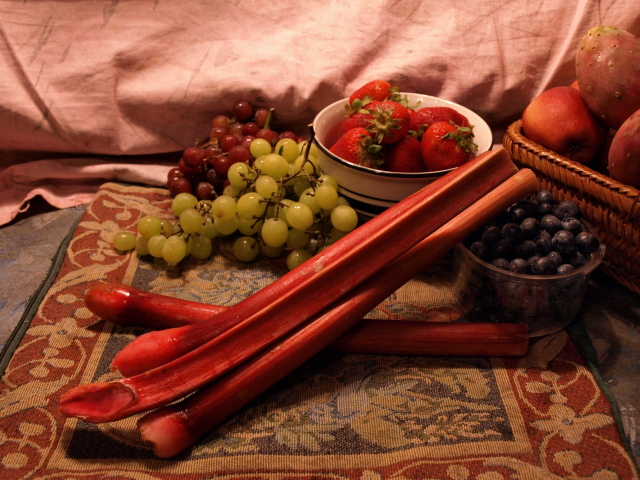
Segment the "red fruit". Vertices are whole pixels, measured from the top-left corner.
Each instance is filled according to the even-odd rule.
[[[415,136],[408,134],[402,139],[390,146],[385,153],[385,161],[384,165],[387,170],[395,172],[425,172],[427,168],[422,159],[421,148],[421,142]]]
[[[469,127],[470,125],[468,119],[462,114],[452,108],[442,106],[444,107],[425,107],[417,110],[411,119],[410,128],[413,131],[420,132],[420,128],[423,127],[422,132],[432,124],[441,121],[452,122],[462,127]]]
[[[330,149],[330,152],[344,160],[355,164],[375,168],[380,165],[381,161],[379,155],[381,147],[374,143],[370,132],[363,128],[354,128],[344,133]]]
[[[392,93],[390,90],[392,88],[389,82],[382,80],[374,80],[367,83],[353,92],[349,99],[348,104],[351,106],[356,99],[361,100],[360,107],[373,100],[380,101],[388,99]]]
[[[640,188],[640,109],[634,113],[626,120],[622,124],[613,137],[608,154],[608,168],[610,176],[614,179],[636,188]]]
[[[424,134],[421,143],[421,147],[422,157],[425,164],[429,169],[435,171],[448,169],[460,166],[473,158],[477,150],[477,146],[473,141],[472,127],[462,127],[449,122],[437,122],[428,127]]]
[[[557,86],[544,91],[532,100],[525,109],[522,115],[522,127],[527,138],[555,152],[560,155],[585,165],[590,163],[596,157],[604,142],[607,131],[605,125],[598,120],[588,107],[580,91],[568,86]]]
[[[386,144],[390,144],[400,140],[408,133],[409,129],[410,117],[407,108],[398,102],[389,100],[385,101],[372,101],[367,107],[372,117],[370,124],[366,129],[373,134],[375,143]]]
[[[345,132],[353,128],[365,128],[369,126],[373,117],[369,111],[365,109],[361,109],[351,114],[343,120],[342,125],[342,131]]]

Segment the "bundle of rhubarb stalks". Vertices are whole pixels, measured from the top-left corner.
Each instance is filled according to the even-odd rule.
[[[199,304],[142,292],[123,285],[100,285],[87,292],[86,306],[103,319],[123,324],[133,324],[155,329],[135,339],[114,358],[112,367],[124,376],[119,380],[79,385],[61,395],[60,412],[93,423],[110,422],[144,412],[137,424],[142,438],[152,444],[157,456],[167,458],[186,450],[224,420],[324,348],[373,353],[436,355],[522,356],[529,342],[526,324],[433,323],[412,321],[361,320],[378,304],[477,229],[515,202],[537,190],[537,181],[531,169],[517,169],[503,148],[483,153],[390,208],[258,292],[230,307]]]

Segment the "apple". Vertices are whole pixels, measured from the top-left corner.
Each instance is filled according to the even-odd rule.
[[[589,109],[580,92],[576,89],[569,86],[558,86],[546,90],[532,100],[525,109],[522,116],[522,124],[525,136],[531,140],[560,155],[585,165],[593,161],[603,145],[607,131],[607,127],[597,119]]]

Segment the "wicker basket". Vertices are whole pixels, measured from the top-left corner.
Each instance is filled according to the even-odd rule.
[[[522,121],[518,120],[509,126],[503,141],[504,146],[518,166],[532,169],[538,178],[541,189],[549,189],[558,200],[574,200],[580,205],[584,217],[596,230],[601,240],[606,246],[606,256],[599,269],[635,293],[640,294],[640,219],[639,190],[616,181],[585,166],[561,156],[526,138],[522,131]]]

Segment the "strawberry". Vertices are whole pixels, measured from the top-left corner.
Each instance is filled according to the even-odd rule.
[[[384,101],[372,101],[367,105],[367,109],[372,116],[369,126],[364,127],[373,134],[375,143],[386,144],[390,144],[400,140],[408,133],[410,116],[407,108],[398,102],[390,100]]]
[[[395,172],[425,172],[427,168],[422,159],[421,148],[421,142],[413,135],[407,133],[404,138],[389,146],[385,153],[385,161],[384,165],[387,170]]]
[[[457,125],[464,127],[469,127],[469,121],[465,116],[452,108],[442,106],[444,107],[425,107],[418,110],[412,115],[410,126],[410,130],[417,132],[421,135],[429,126],[438,121],[452,121]]]
[[[390,83],[384,80],[374,80],[367,83],[353,92],[349,99],[348,103],[351,107],[356,99],[360,100],[360,106],[364,106],[369,101],[383,101],[391,97],[392,93],[398,89],[393,89]]]
[[[330,149],[330,152],[346,161],[359,165],[374,168],[378,168],[381,163],[380,153],[381,145],[374,143],[371,133],[364,128],[360,127],[356,127],[349,130],[342,135]]]
[[[472,127],[461,127],[452,122],[449,121],[445,122],[436,122],[427,128],[421,140],[421,151],[423,160],[426,166],[431,170],[435,171],[453,168],[461,165],[473,158],[477,150],[477,146],[473,141]]]

